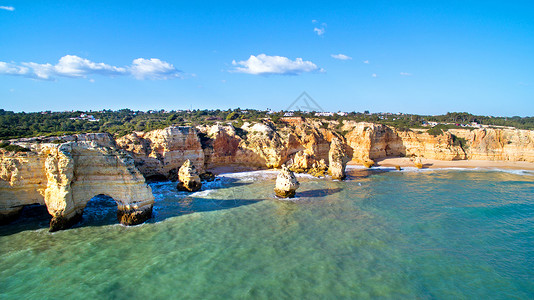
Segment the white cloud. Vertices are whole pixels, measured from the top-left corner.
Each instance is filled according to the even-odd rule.
[[[27,67],[19,66],[18,66],[14,64],[3,62],[0,61],[0,74],[17,75],[24,75],[28,74],[29,70]]]
[[[341,54],[332,54],[331,57],[332,57],[339,60],[350,60],[353,58],[348,56],[347,55]]]
[[[305,72],[322,71],[324,70],[318,68],[315,64],[310,61],[305,61],[301,58],[297,58],[294,60],[290,60],[289,58],[280,56],[269,56],[264,54],[260,54],[257,56],[251,55],[248,60],[236,62],[235,59],[231,64],[237,67],[231,71],[236,72],[257,75],[282,74],[283,75],[297,75]]]
[[[77,56],[71,55],[67,55],[60,58],[59,62],[55,65],[48,64],[40,64],[32,62],[22,63],[22,65],[33,70],[33,75],[38,78],[47,80],[52,79],[57,76],[74,78],[79,77],[85,77],[90,74],[111,75],[122,75],[127,73],[127,69],[123,68],[111,66],[103,63],[95,63]]]
[[[0,10],[14,11],[15,9],[14,7],[10,6],[0,6]]]
[[[134,60],[131,66],[119,67],[108,65],[104,63],[96,63],[86,59],[73,55],[67,55],[60,58],[57,64],[53,65],[49,63],[43,64],[32,62],[24,62],[18,65],[12,63],[0,62],[0,74],[11,75],[18,75],[36,79],[49,80],[53,80],[57,77],[80,78],[84,78],[90,75],[117,76],[131,75],[138,79],[167,79],[179,76],[180,72],[173,65],[158,59],[149,59],[139,58]]]
[[[369,64],[370,63],[369,60],[364,60],[363,63],[365,64]]]
[[[378,77],[377,76],[376,72],[375,74],[374,72],[371,76],[374,78]]]
[[[324,35],[325,31],[325,29],[323,28],[319,28],[315,27],[314,30],[315,33],[319,36],[320,36]]]
[[[136,78],[141,80],[144,79],[167,79],[174,78],[179,76],[181,72],[175,68],[172,64],[162,61],[156,58],[147,59],[139,58],[134,60],[132,65],[130,69],[131,74]]]
[[[320,25],[316,25],[313,30],[318,36],[323,36],[325,33],[327,25],[326,23],[321,23]],[[316,24],[319,22],[316,20],[312,20],[312,23]]]
[[[403,76],[410,76],[413,74],[405,72],[400,72],[400,75]]]

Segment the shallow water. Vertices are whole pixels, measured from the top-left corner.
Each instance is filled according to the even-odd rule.
[[[243,298],[263,299],[376,298],[468,299],[473,298],[534,298],[534,174],[527,172],[475,171],[441,170],[437,171],[373,172],[351,170],[352,176],[344,182],[300,176],[301,186],[294,201],[275,200],[273,190],[276,172],[264,171],[224,175],[192,195],[176,192],[172,183],[151,184],[156,200],[153,219],[143,225],[127,227],[116,224],[116,206],[111,198],[95,197],[85,210],[83,222],[70,230],[48,233],[46,214],[38,208],[25,210],[23,219],[0,229],[0,299],[34,298],[43,299],[74,298],[155,299],[178,298],[214,299]]]

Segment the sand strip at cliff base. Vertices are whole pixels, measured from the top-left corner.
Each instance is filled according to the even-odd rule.
[[[241,172],[256,171],[261,170],[264,168],[251,167],[247,166],[233,165],[229,165],[225,166],[221,166],[213,167],[206,169],[206,170],[211,172],[216,175],[228,173],[237,173]]]
[[[534,170],[534,163],[528,162],[493,161],[479,160],[463,160],[447,161],[428,159],[422,159],[423,168],[433,169],[444,168],[473,168],[502,169],[525,170]],[[397,166],[404,167],[414,167],[414,165],[409,158],[403,157],[396,157],[392,158],[375,159],[377,166],[384,167],[393,167]],[[349,165],[362,165],[354,162],[350,162]]]

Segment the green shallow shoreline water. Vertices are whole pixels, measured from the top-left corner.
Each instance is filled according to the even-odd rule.
[[[47,220],[32,219],[28,230],[19,222],[0,229],[0,299],[161,299],[174,298],[197,299],[275,299],[389,298],[456,299],[485,298],[497,299],[534,298],[534,176],[528,173],[522,175],[504,172],[439,170],[423,172],[384,172],[361,177],[354,176],[343,182],[300,177],[299,198],[294,201],[280,201],[273,198],[274,172],[266,171],[227,175],[201,192],[191,195],[175,192],[171,183],[152,184],[156,199],[154,220],[140,226],[126,227],[114,223],[116,207],[105,199],[92,200],[96,205],[87,208],[84,222],[75,228],[51,234],[42,226]]]

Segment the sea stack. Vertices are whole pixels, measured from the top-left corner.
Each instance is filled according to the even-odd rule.
[[[422,159],[419,157],[413,157],[412,160],[413,164],[414,162],[415,167],[419,168],[417,169],[422,169],[423,167]]]
[[[295,176],[293,172],[288,169],[286,165],[282,165],[282,168],[276,179],[276,185],[274,190],[277,196],[281,198],[294,198],[296,191],[300,185]]]
[[[202,185],[200,178],[192,162],[188,158],[180,168],[178,174],[178,180],[177,189],[180,191],[185,191],[194,192],[200,190]]]
[[[339,138],[334,137],[331,142],[329,154],[329,172],[333,179],[337,179],[341,180],[345,178],[345,170],[346,164],[348,160],[345,152],[343,144]]]

